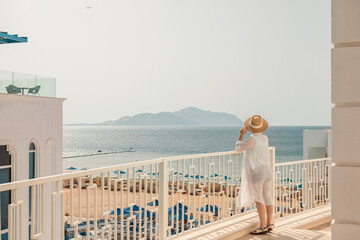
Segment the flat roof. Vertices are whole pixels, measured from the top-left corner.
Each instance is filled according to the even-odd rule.
[[[28,40],[28,38],[26,37],[20,37],[16,34],[11,35],[6,32],[4,32],[0,31],[0,44],[16,43],[27,42]]]

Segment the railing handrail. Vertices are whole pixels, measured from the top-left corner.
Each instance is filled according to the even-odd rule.
[[[222,152],[206,153],[198,154],[182,155],[166,157],[165,156],[164,160],[169,161],[179,160],[186,159],[195,158],[208,157],[222,155],[228,155],[242,153],[239,151],[226,151]]]
[[[282,166],[291,165],[295,163],[298,164],[308,163],[312,162],[323,161],[327,161],[331,160],[330,156],[329,158],[319,158],[304,160],[295,161],[287,162],[279,163],[275,163],[275,166]]]

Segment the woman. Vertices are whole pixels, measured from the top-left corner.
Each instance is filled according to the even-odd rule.
[[[256,204],[260,222],[260,227],[250,233],[252,234],[265,234],[273,229],[274,224],[271,224],[273,211],[272,192],[272,179],[273,177],[270,163],[270,159],[268,143],[268,138],[262,134],[268,127],[267,121],[258,115],[254,115],[254,116],[246,120],[244,125],[240,131],[240,135],[236,144],[236,151],[244,151],[242,170],[241,195],[241,207],[248,207],[255,202]],[[254,133],[243,142],[243,138],[247,131]]]

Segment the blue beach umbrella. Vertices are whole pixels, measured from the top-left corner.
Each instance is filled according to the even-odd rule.
[[[126,174],[126,172],[122,171],[120,171],[120,174]],[[119,170],[114,171],[115,174],[118,174],[119,172]]]
[[[130,215],[130,209],[126,210],[125,209],[124,207],[123,214],[126,215]],[[120,208],[117,208],[117,215],[121,215],[121,211],[122,212]],[[114,210],[113,210],[109,213],[112,215],[114,215]]]
[[[132,209],[134,211],[140,211],[140,207],[138,205],[134,205]],[[126,211],[130,212],[130,207],[126,207],[125,206],[124,211]],[[145,208],[141,208],[143,212],[144,209]]]
[[[70,167],[65,170],[77,170],[77,168],[70,166],[72,167]]]
[[[280,181],[288,182],[292,182],[294,181],[289,178],[286,178]]]
[[[139,170],[136,171],[136,173],[140,172],[144,172],[143,171],[139,169]]]
[[[208,211],[213,212],[214,212],[214,215],[217,216],[218,216],[218,212],[219,210],[218,206],[214,205],[216,206],[210,205],[211,206],[207,205],[205,207],[205,212],[210,212]],[[202,207],[201,206],[200,211],[204,212],[204,207]]]
[[[196,175],[195,178],[198,179],[200,178],[198,177],[203,178],[205,177],[197,175]]]
[[[182,214],[182,211],[184,207],[184,213],[188,212],[188,206],[184,205],[180,203],[178,204],[179,208],[179,215]],[[174,214],[175,213],[177,214],[178,210],[177,212],[177,206],[176,203],[173,207]],[[172,208],[170,208],[172,207],[168,208],[168,213],[170,214],[172,212]]]
[[[152,173],[146,173],[149,175],[159,175],[159,173],[154,173],[150,174]]]
[[[150,201],[152,202],[147,203],[147,206],[154,206],[154,201]],[[155,201],[155,206],[159,206],[159,202],[156,198]]]
[[[121,209],[119,208],[117,208],[117,215],[121,215]],[[114,215],[114,211],[113,209],[110,213],[110,215]]]

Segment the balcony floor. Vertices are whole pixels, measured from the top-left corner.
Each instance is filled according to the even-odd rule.
[[[331,239],[331,230],[330,226],[331,218],[331,205],[321,207],[311,210],[279,219],[275,221],[275,228],[272,233],[260,236],[256,236],[247,234],[258,226],[258,220],[257,213],[252,213],[227,221],[194,231],[189,234],[185,234],[177,239],[188,240],[188,239],[207,240],[212,239],[235,240],[265,240],[274,239],[285,240],[306,239],[327,240]]]
[[[284,240],[305,239],[327,240],[331,240],[331,229],[330,224],[327,224],[323,229],[319,230],[315,230],[311,229],[312,230],[296,229],[282,228],[274,229],[274,230],[271,234],[267,234],[262,236],[254,236],[249,234],[243,237],[241,237],[234,240],[266,240],[279,239]]]
[[[278,220],[276,223],[276,227],[272,233],[260,236],[248,235],[241,237],[233,239],[235,240],[262,240],[279,239],[283,240],[306,239],[327,240],[331,240],[331,227],[330,223],[331,219],[331,210],[330,206],[329,206],[314,210],[303,214],[299,214],[299,216],[290,217]]]

